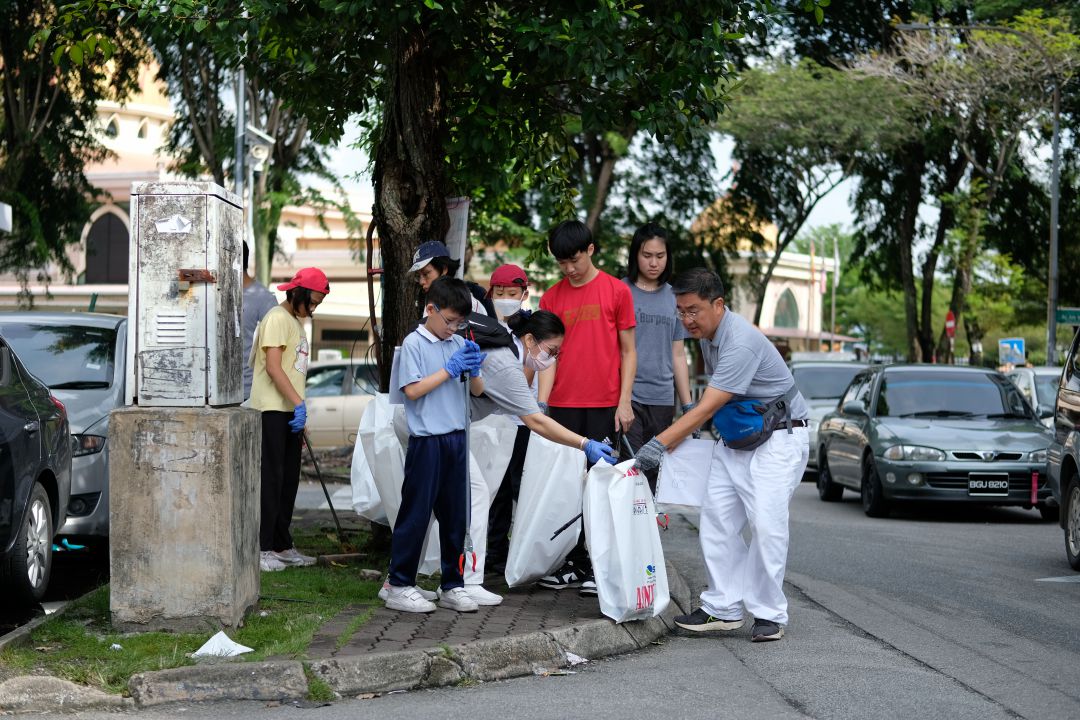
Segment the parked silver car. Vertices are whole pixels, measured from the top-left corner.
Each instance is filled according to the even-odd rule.
[[[108,470],[109,454],[108,439],[109,411],[124,404],[126,329],[126,317],[91,313],[23,312],[0,314],[4,336],[28,368],[49,387],[51,391],[66,407],[75,450],[71,463],[71,494],[67,506],[67,520],[58,531],[59,536],[87,539],[107,537],[109,533]]]
[[[1062,367],[1040,366],[1031,368],[1025,367],[1016,368],[1006,374],[1023,393],[1030,403],[1039,413],[1044,425],[1052,429],[1054,425],[1054,410],[1058,389],[1062,374]]]
[[[864,510],[869,517],[885,517],[894,503],[905,501],[959,502],[1036,508],[1045,519],[1056,518],[1058,510],[1047,481],[1047,448],[1053,438],[1015,385],[995,370],[941,365],[871,366],[856,375],[837,408],[823,419],[819,435],[818,493],[823,501],[838,501],[846,488],[860,493]]]
[[[1064,531],[1064,535],[1067,560],[1073,569],[1080,570],[1080,331],[1074,337],[1065,363],[1057,396],[1052,441],[1048,449],[1050,485],[1054,497],[1061,506],[1060,524]]]

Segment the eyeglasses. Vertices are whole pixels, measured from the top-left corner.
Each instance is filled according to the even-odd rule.
[[[432,306],[436,312],[446,325],[451,332],[455,332],[467,323],[467,319],[463,318],[459,320],[451,322],[443,315],[439,307],[433,304]]]
[[[681,311],[676,311],[677,316],[681,319],[688,319],[693,320],[703,310],[697,309],[685,312]]]
[[[561,347],[556,348],[552,349],[547,346],[542,342],[538,341],[537,345],[552,358],[557,358],[561,351]]]

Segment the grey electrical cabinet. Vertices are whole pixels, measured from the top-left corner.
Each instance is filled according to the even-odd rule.
[[[131,195],[132,228],[129,273],[129,304],[127,376],[128,404],[147,406],[224,406],[243,402],[241,333],[243,210],[239,198],[216,184],[201,182],[133,183]]]

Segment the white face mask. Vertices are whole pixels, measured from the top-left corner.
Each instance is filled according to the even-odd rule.
[[[522,299],[505,298],[507,299],[493,299],[493,305],[498,315],[504,318],[509,317],[517,313],[521,309],[522,303]]]
[[[524,362],[525,366],[536,371],[543,371],[551,367],[555,360],[546,350],[541,348],[537,356],[533,356],[531,352],[526,350]]]

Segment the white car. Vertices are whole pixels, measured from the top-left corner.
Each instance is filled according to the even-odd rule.
[[[312,362],[309,366],[306,383],[306,403],[308,416],[306,431],[313,447],[320,448],[351,446],[356,442],[356,434],[362,414],[368,403],[378,390],[378,368],[371,362],[342,360]]]
[[[1054,427],[1053,409],[1055,406],[1058,389],[1062,373],[1062,367],[1041,366],[1030,368],[1026,367],[1016,368],[1006,374],[1026,397],[1032,406],[1039,414],[1044,425],[1050,428]]]

